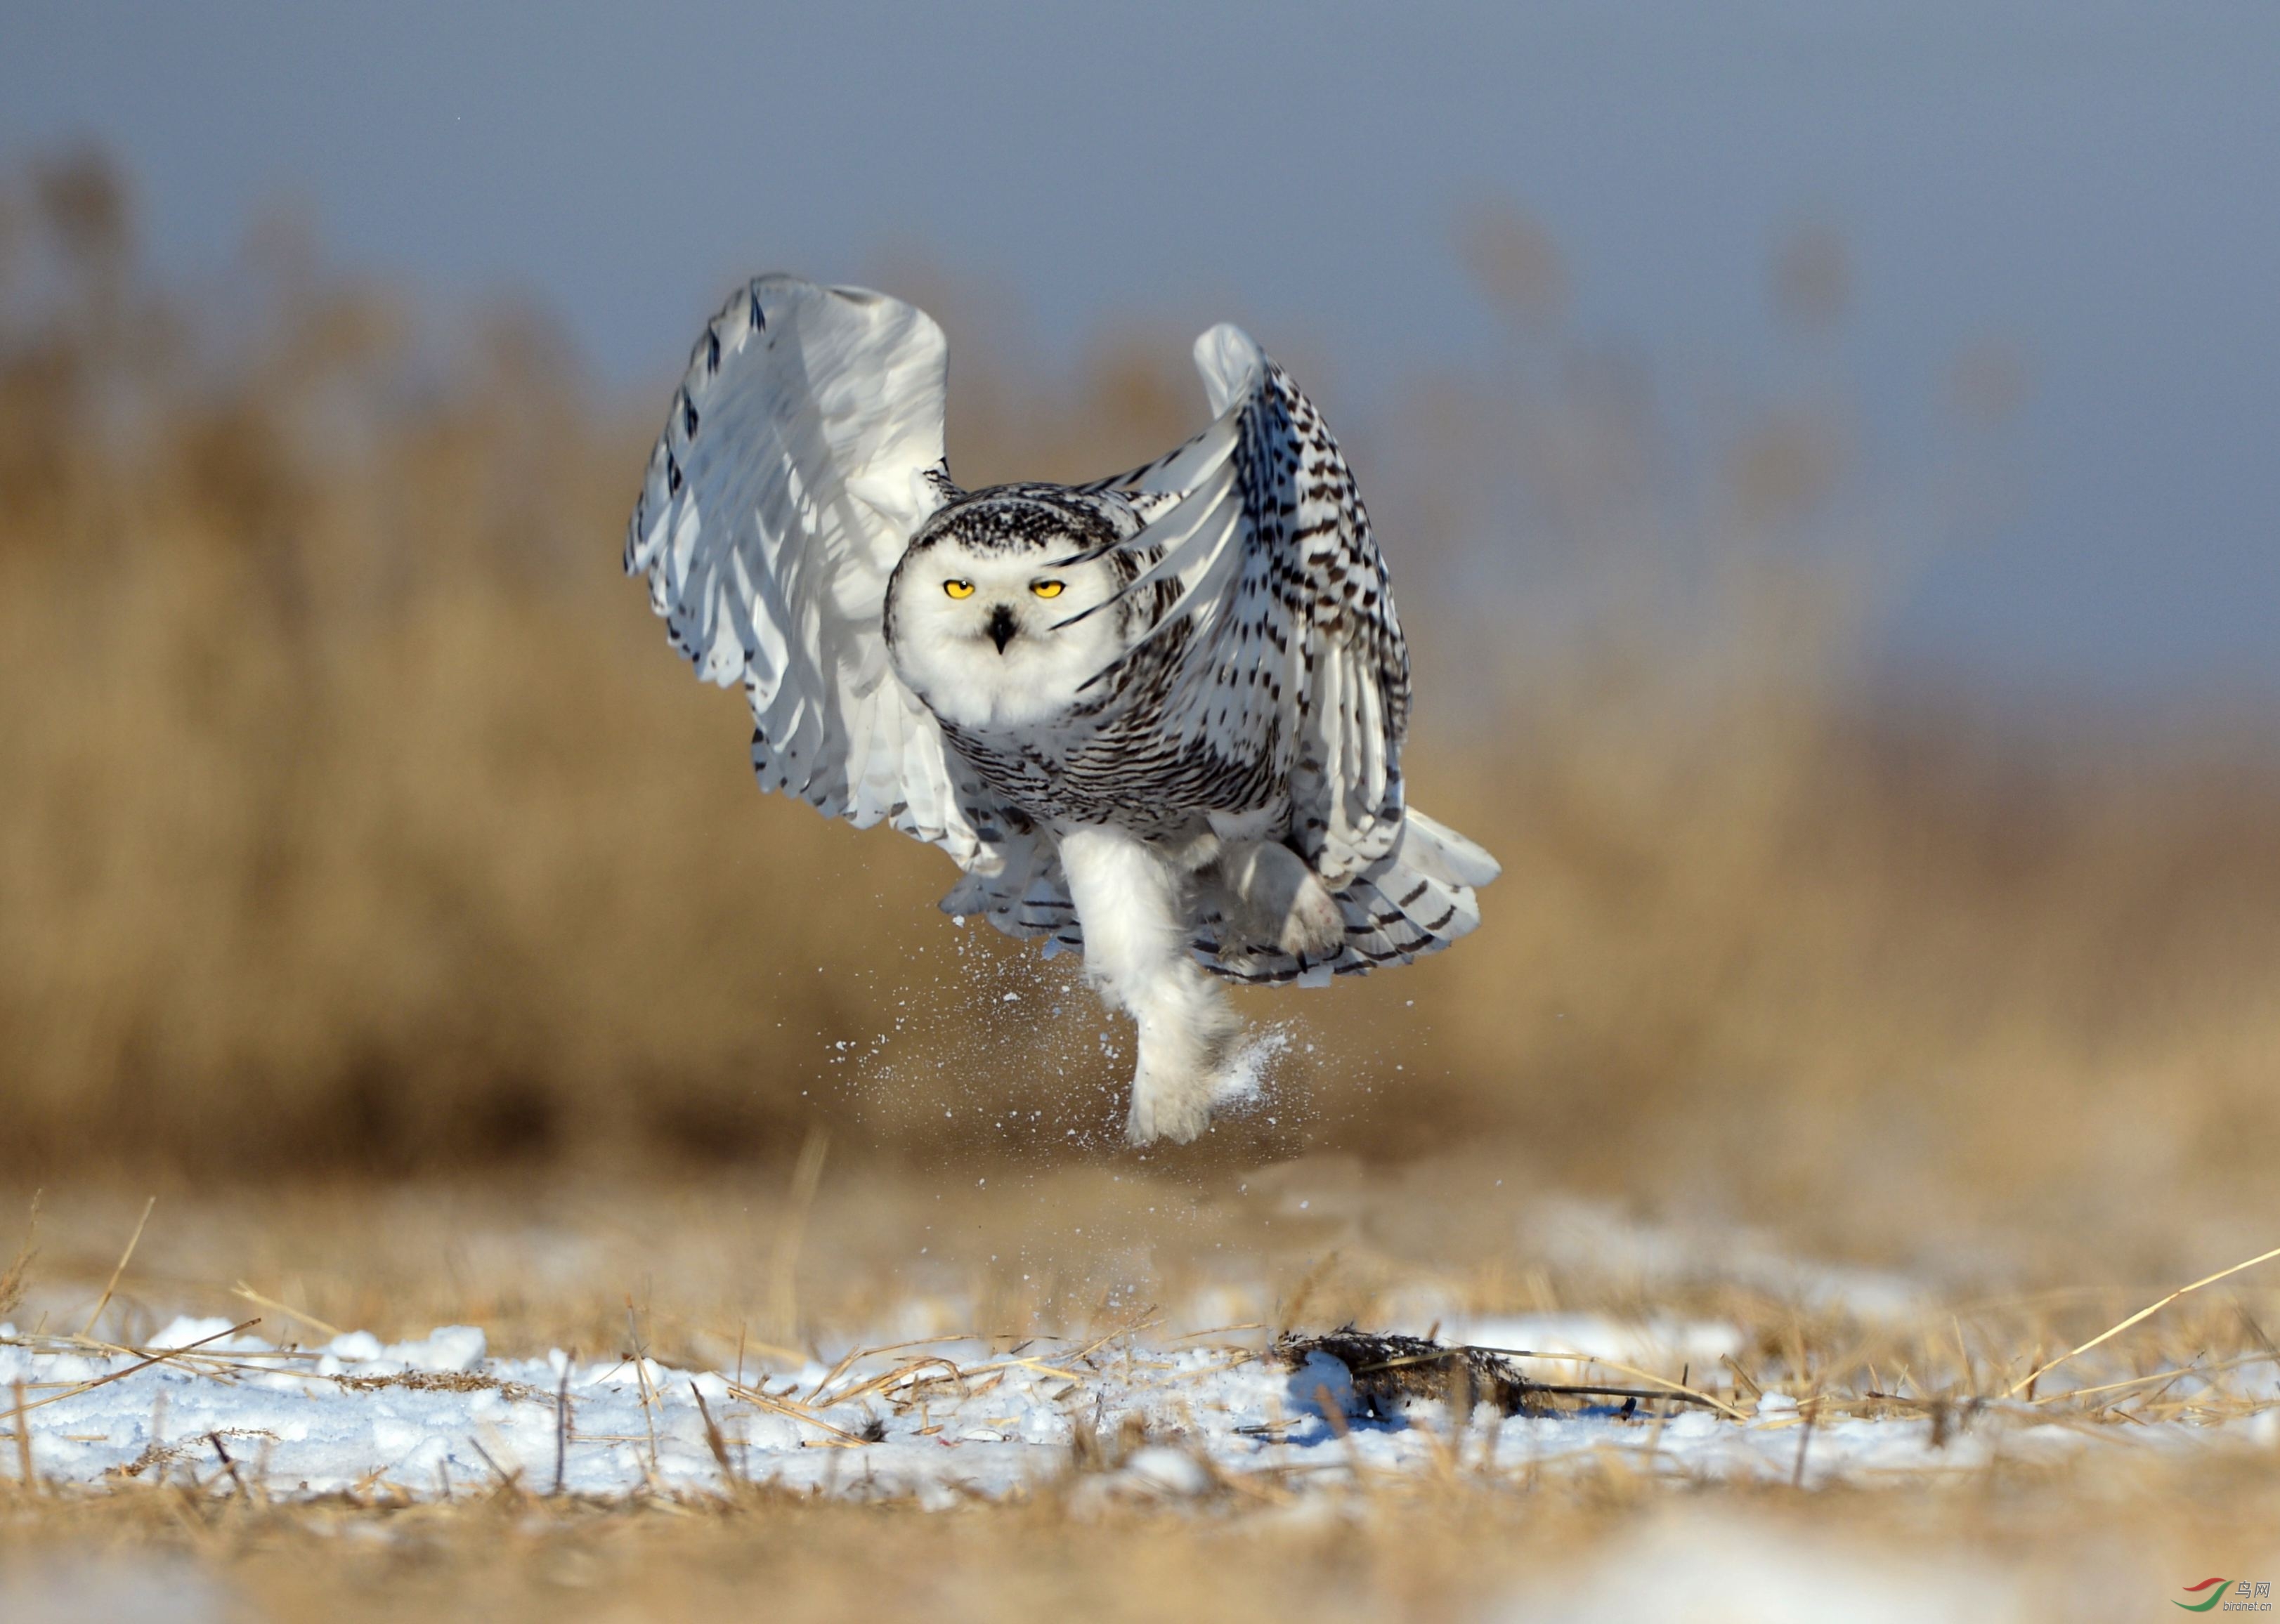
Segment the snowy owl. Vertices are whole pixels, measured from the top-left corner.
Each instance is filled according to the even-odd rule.
[[[1128,1139],[1190,1141],[1242,1086],[1238,1020],[1211,979],[1315,985],[1438,950],[1479,924],[1475,893],[1499,867],[1478,845],[1406,805],[1399,763],[1410,704],[1409,661],[1385,570],[1346,463],[1314,406],[1243,331],[1216,326],[1194,348],[1214,420],[1198,436],[1146,467],[1075,487],[1030,483],[960,490],[944,460],[946,343],[926,313],[882,294],[769,275],[739,291],[700,337],[651,459],[627,539],[625,570],[647,574],[653,607],[704,680],[747,689],[759,782],[864,827],[881,820],[945,850],[964,872],[941,908],[1083,956],[1087,978],[1138,1030]]]

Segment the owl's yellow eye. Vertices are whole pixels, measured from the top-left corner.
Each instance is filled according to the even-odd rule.
[[[1044,579],[1031,582],[1030,589],[1037,596],[1049,599],[1059,596],[1064,590],[1065,582],[1053,579]]]
[[[975,589],[972,581],[956,579],[945,581],[944,589],[947,595],[954,599],[965,599],[973,596]]]

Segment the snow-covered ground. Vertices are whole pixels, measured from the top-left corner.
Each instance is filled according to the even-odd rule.
[[[1867,1484],[1969,1471],[1998,1461],[2061,1462],[2091,1450],[2271,1448],[2280,1444],[2280,1409],[2221,1424],[2121,1428],[2062,1424],[2026,1405],[1990,1405],[1938,1430],[1927,1417],[1806,1419],[1793,1397],[1723,1394],[1717,1406],[1648,1404],[1626,1415],[1612,1404],[1551,1417],[1499,1417],[1484,1405],[1459,1427],[1430,1399],[1387,1421],[1366,1417],[1344,1367],[1318,1353],[1296,1371],[1267,1352],[1261,1332],[1173,1336],[1158,1328],[1092,1341],[945,1339],[847,1353],[796,1372],[681,1371],[650,1359],[492,1358],[481,1329],[456,1326],[399,1345],[353,1332],[315,1348],[281,1347],[216,1321],[181,1318],[133,1351],[0,1329],[0,1412],[21,1404],[35,1473],[53,1482],[194,1481],[217,1494],[430,1497],[479,1492],[507,1477],[530,1491],[601,1496],[721,1490],[730,1480],[852,1497],[915,1496],[923,1505],[1004,1495],[1067,1473],[1079,1457],[1113,1467],[1084,1479],[1085,1494],[1167,1497],[1259,1489],[1275,1497],[1403,1474],[1562,1469],[1620,1457],[1638,1471],[1678,1477]],[[1707,1366],[1737,1336],[1722,1324],[1620,1325],[1590,1315],[1504,1320],[1466,1328],[1472,1342],[1598,1357],[1612,1367],[1531,1360],[1531,1377],[1615,1383],[1622,1368]],[[21,1470],[14,1442],[0,1448],[0,1473]]]

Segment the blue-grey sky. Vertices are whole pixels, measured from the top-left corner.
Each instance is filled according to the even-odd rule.
[[[1367,407],[1374,384],[1467,362],[1495,340],[1498,322],[1451,247],[1454,226],[1490,197],[1521,204],[1560,244],[1574,291],[1565,326],[1582,342],[1627,346],[1675,376],[1776,377],[1791,355],[1766,295],[1769,247],[1802,219],[1827,223],[1850,244],[1854,294],[1836,358],[1860,396],[1868,463],[1895,485],[1937,477],[1947,373],[1960,350],[1996,340],[2027,358],[2033,392],[2007,442],[2009,506],[1920,568],[1885,626],[1895,656],[2029,685],[2162,697],[2246,681],[2280,692],[2280,15],[2272,0],[2027,0],[1374,4],[96,4],[12,0],[0,21],[0,161],[91,135],[120,155],[138,185],[149,250],[163,268],[200,274],[227,264],[252,212],[283,197],[309,204],[335,258],[414,284],[443,303],[527,290],[557,311],[605,378],[663,377],[730,281],[759,267],[844,279],[906,250],[1005,293],[1047,356],[1068,356],[1106,322],[1154,313],[1234,316],[1263,338],[1329,358],[1342,393]]]

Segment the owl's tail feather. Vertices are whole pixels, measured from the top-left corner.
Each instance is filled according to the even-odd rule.
[[[1207,908],[1195,922],[1189,950],[1204,968],[1222,978],[1251,984],[1325,985],[1334,974],[1361,974],[1439,951],[1479,926],[1478,889],[1497,879],[1501,867],[1478,843],[1411,807],[1397,845],[1334,896],[1344,922],[1344,941],[1335,957],[1302,958],[1269,949],[1244,951],[1225,934],[1226,921]],[[1005,864],[997,874],[968,874],[941,904],[944,911],[962,917],[981,914],[1003,932],[1019,937],[1044,936],[1046,954],[1085,949],[1086,936],[1059,852],[1041,835],[1005,843]]]

